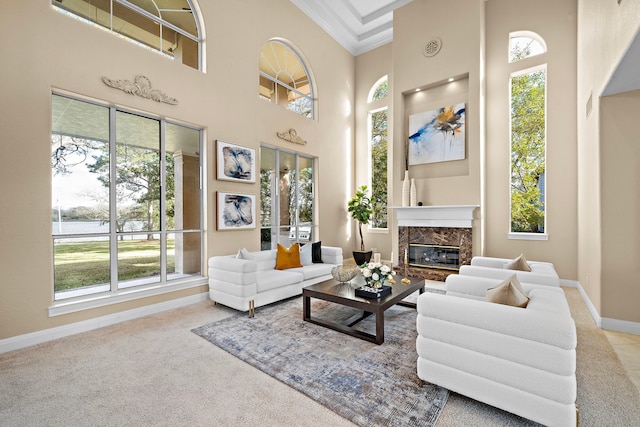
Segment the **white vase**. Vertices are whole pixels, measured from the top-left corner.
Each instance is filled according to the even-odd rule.
[[[405,174],[402,186],[402,206],[405,207],[410,206],[410,182],[408,174],[408,170],[405,170]]]
[[[413,178],[411,178],[410,187],[410,206],[417,206],[417,199],[415,182]]]

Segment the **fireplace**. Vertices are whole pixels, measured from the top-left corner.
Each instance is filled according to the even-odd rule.
[[[458,271],[459,268],[460,250],[459,246],[447,246],[426,244],[414,243],[409,243],[408,260],[408,265],[416,267],[427,267],[436,269],[440,269]]]
[[[398,251],[399,255],[394,261],[396,271],[401,275],[405,275],[404,259],[405,253],[407,258],[406,275],[434,280],[444,281],[449,274],[457,273],[461,265],[470,264],[473,253],[472,225],[473,221],[473,212],[477,206],[464,205],[458,206],[395,207],[398,227]]]

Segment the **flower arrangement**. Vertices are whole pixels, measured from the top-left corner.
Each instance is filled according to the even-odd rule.
[[[361,270],[367,286],[374,288],[381,288],[386,279],[391,284],[395,283],[393,277],[396,273],[387,265],[380,262],[370,262],[362,265]]]

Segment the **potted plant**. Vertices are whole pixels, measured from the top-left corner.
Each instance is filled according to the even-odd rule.
[[[368,224],[373,214],[373,206],[371,200],[367,195],[368,186],[364,185],[357,189],[354,197],[348,201],[348,210],[352,218],[357,221],[360,239],[360,251],[353,251],[354,260],[357,265],[361,265],[369,261],[372,255],[372,251],[365,251],[365,246],[362,233],[362,224]]]

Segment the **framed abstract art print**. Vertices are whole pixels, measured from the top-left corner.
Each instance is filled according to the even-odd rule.
[[[252,229],[256,228],[256,196],[251,194],[243,194],[223,192],[217,192],[217,230],[233,230]]]
[[[249,183],[255,183],[256,179],[256,153],[255,149],[240,146],[219,140],[217,140],[217,180],[224,180]]]

